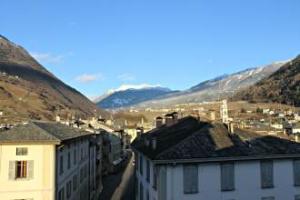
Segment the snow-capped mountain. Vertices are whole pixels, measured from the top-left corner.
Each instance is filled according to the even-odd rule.
[[[276,71],[288,61],[280,61],[267,65],[253,68],[249,68],[236,73],[222,75],[212,79],[202,82],[197,85],[192,87],[189,89],[181,91],[175,91],[157,86],[156,87],[152,86],[147,87],[147,85],[131,86],[126,85],[114,90],[109,91],[109,93],[102,96],[98,99],[97,104],[100,108],[118,108],[131,106],[148,107],[162,107],[185,103],[201,103],[201,102],[217,100],[220,98],[230,97],[238,91],[239,91],[255,84],[264,78],[268,77]]]
[[[185,103],[199,103],[207,101],[219,100],[217,99],[231,96],[238,91],[253,85],[263,79],[271,75],[288,61],[283,61],[281,62],[275,62],[271,64],[264,66],[253,68],[249,68],[245,70],[235,73],[227,75],[227,74],[205,81],[184,91],[182,91],[173,95],[168,95],[167,97],[156,100],[152,100],[139,105],[140,106],[144,106],[159,107]]]
[[[161,97],[165,95],[173,93],[170,89],[161,87],[158,85],[139,84],[141,85],[123,85],[117,89],[110,90],[105,94],[99,97],[94,100],[100,108],[110,109],[117,108],[126,107],[136,105],[143,102]]]

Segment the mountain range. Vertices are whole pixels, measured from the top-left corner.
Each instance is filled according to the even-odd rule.
[[[22,47],[12,42],[0,34],[0,104],[3,115],[2,119],[4,120],[21,121],[25,119],[46,119],[51,120],[56,119],[54,115],[58,114],[67,116],[68,115],[87,116],[92,115],[96,112],[103,115],[107,115],[107,112],[98,109],[96,105],[79,92],[66,84],[59,79],[40,64]]]
[[[176,91],[171,91],[170,89],[157,86],[147,86],[147,85],[143,87],[133,87],[125,89],[119,89],[114,91],[110,91],[106,94],[96,99],[97,104],[100,108],[111,109],[126,107],[133,106],[138,104],[149,100],[150,99],[154,99],[174,93]]]
[[[180,91],[173,91],[169,89],[165,89],[161,92],[161,88],[143,89],[129,89],[118,92],[114,92],[106,95],[105,98],[101,99],[97,102],[97,106],[104,108],[118,108],[131,106],[148,107],[163,107],[177,104],[194,103],[201,103],[201,102],[218,100],[220,98],[225,98],[230,97],[237,92],[255,84],[277,71],[281,67],[288,61],[283,61],[281,62],[277,62],[267,65],[248,69],[232,74],[227,74],[208,80],[202,82],[186,90]]]
[[[292,105],[300,106],[300,55],[294,59],[288,62],[284,65],[277,71],[270,76],[263,79],[259,82],[250,87],[243,90],[237,93],[233,98],[233,100],[244,100],[256,102],[256,101],[261,102],[274,102]]]

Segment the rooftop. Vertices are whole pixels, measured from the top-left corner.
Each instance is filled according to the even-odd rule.
[[[187,117],[179,120],[176,124],[169,126],[163,126],[144,134],[135,140],[132,145],[134,149],[142,153],[149,158],[157,162],[168,161],[179,161],[200,160],[204,162],[211,160],[242,159],[248,159],[274,157],[290,156],[292,157],[300,154],[300,144],[286,139],[268,135],[264,136],[248,131],[236,130],[234,134],[230,134],[227,129],[227,127],[220,123],[216,123],[202,122],[192,117]],[[152,148],[151,143],[152,140],[156,140],[156,148]]]
[[[58,144],[65,141],[93,134],[93,133],[88,132],[77,129],[58,123],[52,122],[48,122],[34,121],[27,124],[21,124],[14,127],[8,130],[2,131],[0,133],[0,143],[20,143],[24,142],[39,143],[54,143]]]

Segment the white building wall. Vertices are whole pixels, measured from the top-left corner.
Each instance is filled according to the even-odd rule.
[[[293,170],[293,160],[276,160],[274,163],[274,188],[268,189],[261,189],[260,165],[260,161],[251,161],[235,162],[235,191],[222,192],[220,182],[220,166],[218,163],[200,164],[198,166],[198,194],[184,194],[183,189],[183,169],[182,165],[167,165],[167,182],[166,187],[167,199],[163,200],[259,200],[264,197],[274,196],[276,200],[294,200],[296,195],[300,195],[300,187],[294,187]],[[159,200],[157,190],[153,189],[153,164],[151,163],[150,185],[146,179],[146,157],[143,157],[143,175],[141,175],[139,168],[136,172],[137,181],[140,188],[140,183],[143,183],[144,193],[143,199],[147,200],[146,195],[146,191],[148,190],[150,194],[150,200]],[[137,199],[140,199],[139,193]]]
[[[89,195],[89,175],[88,177],[89,171],[89,141],[86,137],[86,139],[79,140],[65,145],[56,150],[57,154],[56,158],[57,162],[57,178],[56,183],[57,187],[56,194],[58,200],[58,194],[61,189],[64,188],[64,195],[67,200],[67,184],[70,180],[72,183],[71,195],[70,200],[86,200]],[[60,157],[63,156],[63,164],[64,172],[60,175]],[[74,192],[73,187],[73,178],[76,174],[77,178],[77,188]],[[69,151],[71,156],[71,166],[68,170],[68,155]],[[81,169],[87,174],[83,174],[84,179],[80,182],[80,177],[82,173]],[[74,154],[76,148],[76,164],[74,164]]]
[[[153,188],[153,172],[154,166],[153,164],[149,159],[150,163],[150,181],[148,182],[146,178],[147,178],[147,174],[146,167],[147,163],[146,162],[147,158],[141,154],[136,154],[135,157],[139,156],[138,160],[137,158],[136,160],[136,165],[139,167],[137,168],[135,173],[136,175],[137,180],[136,178],[138,184],[136,184],[137,186],[138,199],[137,197],[138,200],[140,196],[140,183],[142,183],[143,187],[143,200],[147,200],[147,190],[149,193],[149,199],[152,200],[157,200],[157,189]],[[139,161],[141,155],[143,158],[143,175],[140,174],[140,163],[138,163]]]

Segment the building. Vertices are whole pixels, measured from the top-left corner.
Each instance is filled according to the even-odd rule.
[[[101,132],[102,131],[96,131],[96,186],[97,190],[96,195],[99,196],[103,189],[102,176],[102,171],[103,151],[103,136]]]
[[[227,123],[229,122],[229,118],[228,109],[227,100],[225,99],[226,100],[222,100],[222,104],[220,108],[220,116],[222,120],[223,123]]]
[[[59,123],[43,122],[31,122],[27,124],[18,125],[8,130],[0,132],[0,200],[64,200],[68,199],[73,200],[92,200],[97,198],[96,183],[96,146],[94,145],[95,135],[92,133],[73,128]]]
[[[122,160],[121,155],[122,155],[122,151],[121,138],[116,135],[112,133],[105,132],[103,135],[103,157],[102,164],[104,173],[111,173],[117,171],[118,167]]]
[[[178,122],[171,125],[164,125],[149,132],[144,134],[135,140],[132,145],[135,153],[136,163],[136,186],[137,190],[136,197],[137,200],[207,200],[267,200],[300,199],[300,144],[292,141],[272,136],[263,136],[250,132],[245,132],[238,129],[233,132],[229,133],[227,127],[220,123],[201,122],[194,118],[190,117],[186,117],[178,120]]]

